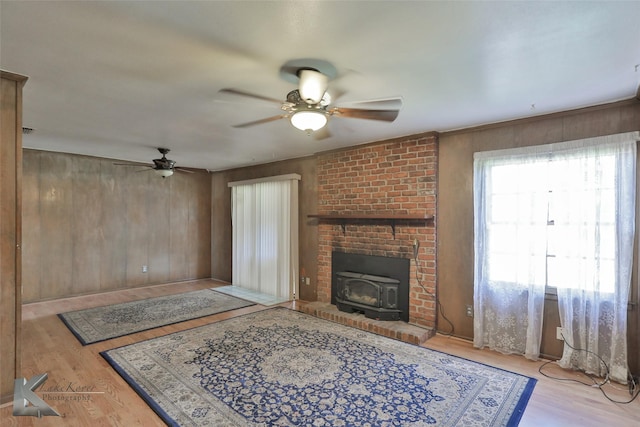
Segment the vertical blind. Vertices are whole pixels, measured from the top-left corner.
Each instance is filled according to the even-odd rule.
[[[298,262],[298,185],[299,175],[291,174],[261,179],[228,183],[232,192],[232,275],[233,285],[281,298],[292,299],[297,292]]]

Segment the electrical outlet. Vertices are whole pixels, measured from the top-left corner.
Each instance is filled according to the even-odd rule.
[[[556,338],[559,340],[564,341],[563,335],[565,334],[565,329],[561,327],[557,327],[556,332]]]
[[[473,306],[471,305],[466,305],[466,316],[469,317],[473,317]]]
[[[142,268],[142,273],[147,273],[148,271],[148,267],[147,265],[143,265]]]

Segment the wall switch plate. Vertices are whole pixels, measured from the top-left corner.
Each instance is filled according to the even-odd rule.
[[[565,329],[561,327],[557,327],[556,332],[556,338],[559,340],[564,341],[563,334],[565,334]]]
[[[310,285],[310,278],[308,277],[305,278],[305,283],[306,285]]]
[[[142,273],[147,273],[148,271],[148,267],[147,265],[143,265],[142,268]]]

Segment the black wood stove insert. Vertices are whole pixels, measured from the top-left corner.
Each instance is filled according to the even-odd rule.
[[[336,305],[339,310],[345,312],[362,312],[366,317],[381,320],[402,320],[408,322],[409,318],[409,259],[355,254],[333,251],[332,256],[332,285],[331,302]]]

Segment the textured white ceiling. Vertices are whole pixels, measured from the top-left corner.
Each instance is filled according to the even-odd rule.
[[[146,162],[158,156],[155,147],[168,147],[178,166],[217,170],[302,156],[321,151],[429,131],[444,131],[633,98],[640,83],[640,2],[455,2],[347,1],[75,2],[1,2],[0,7],[0,68],[29,76],[24,92],[24,125],[36,130],[23,138],[24,147]],[[279,71],[286,62],[303,58],[327,61],[338,71],[329,88],[343,93],[337,104],[402,95],[404,104],[397,120],[392,123],[333,117],[328,124],[332,137],[318,141],[281,120],[241,130],[231,126],[281,113],[276,104],[218,94],[219,89],[231,87],[283,100],[297,86]]]

